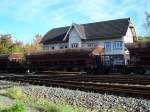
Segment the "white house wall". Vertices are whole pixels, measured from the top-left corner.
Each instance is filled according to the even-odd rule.
[[[133,43],[133,34],[130,28],[128,28],[126,35],[124,37],[124,42],[127,43]]]
[[[124,45],[123,46],[122,50],[115,50],[113,49],[113,44],[115,41],[122,41],[123,42],[123,38],[118,38],[118,39],[104,39],[104,40],[93,40],[91,41],[90,39],[89,41],[86,41],[82,43],[83,47],[89,47],[87,46],[89,43],[96,43],[96,46],[103,47],[104,48],[104,44],[105,42],[111,42],[111,50],[108,52],[108,51],[105,51],[105,55],[115,55],[115,54],[124,54]],[[123,44],[124,44],[124,43]]]
[[[54,50],[61,49],[59,48],[62,46],[67,46],[68,48],[68,43],[57,43],[53,44],[43,45],[43,49],[46,51],[48,51],[53,50],[52,47],[54,47]]]
[[[81,40],[80,36],[76,30],[75,28],[72,28],[70,32],[69,33],[69,48],[71,48],[71,45],[74,43],[78,43],[78,46],[81,47]]]

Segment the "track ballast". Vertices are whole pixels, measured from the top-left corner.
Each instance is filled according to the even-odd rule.
[[[27,83],[35,85],[41,85],[57,87],[61,87],[71,89],[76,89],[90,92],[103,93],[129,96],[133,97],[150,99],[150,77],[138,76],[118,76],[118,77],[114,75],[106,76],[93,75],[88,76],[90,75],[64,75],[66,74],[61,75],[57,74],[58,75],[51,75],[29,76],[23,75],[25,76],[7,76],[1,77],[1,80],[6,80],[24,83]]]

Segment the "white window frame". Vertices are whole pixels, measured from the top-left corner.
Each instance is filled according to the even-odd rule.
[[[114,41],[113,44],[113,49],[116,50],[122,50],[123,48],[123,42],[121,41]]]
[[[71,46],[73,48],[77,48],[78,47],[78,43],[72,43]]]
[[[103,61],[104,65],[110,65],[110,56],[105,56],[103,57],[104,63]]]
[[[104,42],[104,45],[105,51],[111,51],[112,47],[112,42],[110,41],[106,41],[108,42]]]
[[[96,43],[87,43],[87,47],[96,47]]]

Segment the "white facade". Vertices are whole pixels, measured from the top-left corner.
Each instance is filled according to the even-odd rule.
[[[56,50],[61,49],[68,48],[69,44],[68,46],[68,43],[55,43],[53,44],[43,45],[43,50],[46,51]]]

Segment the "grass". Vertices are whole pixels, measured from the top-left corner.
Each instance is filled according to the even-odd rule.
[[[14,100],[15,98],[15,103],[14,103],[11,105],[7,105],[0,103],[0,112],[25,112],[25,107],[24,103],[21,102],[20,99],[24,99],[25,97],[25,96],[22,91],[22,90],[16,87],[14,87],[6,90],[6,94],[3,95],[13,98]],[[3,98],[3,96],[0,96],[0,98]]]
[[[4,104],[0,104],[0,112],[25,112],[25,108],[24,104],[18,101],[16,102],[10,106],[5,106]]]
[[[81,107],[76,107],[68,104],[64,102],[55,103],[47,99],[42,98],[36,99],[31,97],[28,99],[30,99],[28,103],[33,107],[37,108],[46,112],[85,112],[86,109]]]
[[[0,112],[24,112],[24,105],[27,104],[34,108],[41,110],[45,112],[112,112],[112,110],[108,108],[97,110],[95,109],[91,110],[81,107],[74,105],[70,105],[64,101],[63,100],[58,102],[59,103],[55,103],[47,99],[41,98],[37,98],[39,99],[32,97],[26,96],[23,91],[20,87],[12,87],[14,88],[10,88],[6,90],[6,96],[8,96],[18,101],[20,101],[14,104],[10,107],[8,107],[2,110],[0,110]],[[116,112],[125,112],[125,110],[121,107],[123,106],[118,106],[115,111]],[[22,102],[24,103],[21,103]]]
[[[27,96],[24,94],[22,89],[18,87],[14,87],[16,86],[13,87],[8,89],[6,89],[6,96],[13,98],[13,99],[20,100],[25,102],[27,100]]]
[[[138,37],[138,41],[141,42],[150,42],[150,37]]]
[[[37,99],[39,100],[34,100],[36,101],[32,102],[33,107],[39,108],[47,112],[73,112],[73,108],[71,106],[67,105],[58,105],[60,104],[57,105],[54,103],[45,99]]]
[[[39,98],[39,99],[27,96],[23,93],[22,89],[18,87],[13,87],[6,90],[6,96],[10,97],[14,99],[28,104],[32,107],[42,110],[45,112],[86,112],[84,111],[85,109],[81,107],[79,107],[77,108],[73,106],[67,104],[63,102],[64,103],[59,103],[57,104],[49,100],[43,98]],[[16,112],[15,110],[14,112]]]

